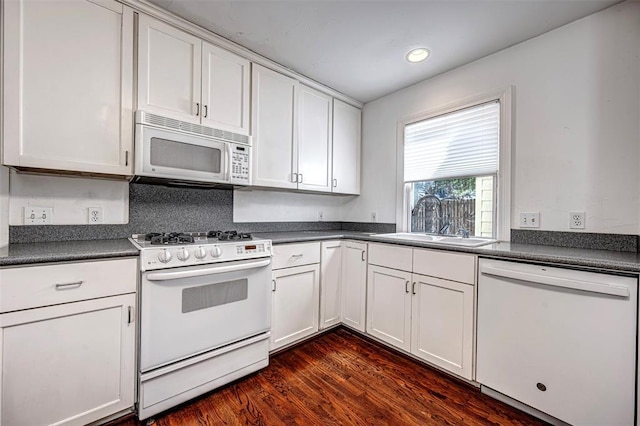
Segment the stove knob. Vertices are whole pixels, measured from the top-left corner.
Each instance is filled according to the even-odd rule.
[[[221,256],[222,252],[222,250],[217,246],[216,246],[211,249],[211,253],[212,257],[217,258]]]
[[[167,263],[171,261],[172,257],[171,253],[167,250],[166,249],[164,250],[158,254],[158,258],[160,262],[165,263]]]
[[[201,260],[205,258],[207,256],[207,252],[204,248],[200,247],[195,251],[194,255],[197,259]]]
[[[190,255],[189,251],[186,249],[180,249],[177,254],[177,258],[181,261],[185,261],[189,259]]]

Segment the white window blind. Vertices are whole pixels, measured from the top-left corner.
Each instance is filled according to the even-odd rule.
[[[404,139],[404,182],[411,182],[470,176],[479,176],[495,174],[498,168],[500,106],[497,100],[428,119],[405,126]]]

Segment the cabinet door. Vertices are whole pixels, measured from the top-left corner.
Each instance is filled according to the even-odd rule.
[[[410,351],[411,323],[411,273],[387,268],[369,265],[368,274],[367,321],[367,333],[401,349]]]
[[[129,321],[135,313],[128,308],[135,306],[135,294],[124,295],[22,311],[0,315],[2,376],[1,399],[2,408],[0,422],[7,425],[26,425],[49,424],[83,425],[100,419],[133,406],[134,398],[135,356],[135,323]]]
[[[472,380],[473,321],[474,315],[473,299],[474,287],[471,285],[414,274],[413,279],[414,293],[412,303],[412,327],[411,352],[417,356],[467,379]]]
[[[203,41],[202,50],[202,124],[208,126],[241,134],[248,135],[249,131],[250,74],[250,62],[244,58]]]
[[[343,265],[343,246],[341,241],[330,241],[326,242],[322,242],[321,259],[320,292],[321,296],[320,305],[320,328],[323,329],[340,323],[341,315],[341,276]]]
[[[200,99],[201,93],[201,55],[202,43],[200,39],[187,33],[148,16],[140,14],[138,34],[138,109],[192,123],[200,123],[200,117],[203,111]]]
[[[367,274],[367,244],[347,241],[343,243],[342,284],[342,322],[351,327],[363,332],[365,331],[366,284]]]
[[[361,123],[361,110],[336,99],[334,99],[333,111],[333,192],[349,194],[360,194],[360,189]]]
[[[332,158],[331,121],[332,97],[300,84],[298,94],[297,122],[298,128],[298,157],[299,189],[331,192],[332,183],[331,164]]]
[[[257,186],[289,188],[297,188],[297,156],[296,147],[297,141],[294,117],[294,112],[296,108],[296,94],[298,83],[294,80],[278,73],[258,65],[252,63],[252,119],[253,153],[253,184]]]
[[[274,350],[308,336],[318,331],[319,283],[319,264],[277,270],[273,271],[272,295],[273,299],[270,349]]]
[[[20,167],[121,175],[130,175],[133,129],[133,10],[116,2],[108,0],[98,3],[87,1],[68,1],[64,2],[16,0],[4,2],[4,51],[3,68],[4,80],[3,115],[4,164]]]

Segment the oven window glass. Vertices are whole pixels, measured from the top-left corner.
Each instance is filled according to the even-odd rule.
[[[247,299],[248,291],[248,279],[238,279],[224,282],[195,287],[187,288],[182,290],[182,313],[186,313],[209,308],[239,301]]]
[[[158,166],[212,173],[221,173],[222,151],[220,148],[200,146],[152,137],[150,145],[150,162],[152,166]]]

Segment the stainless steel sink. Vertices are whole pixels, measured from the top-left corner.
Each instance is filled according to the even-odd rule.
[[[426,242],[447,245],[470,247],[477,247],[497,242],[497,240],[493,239],[473,237],[469,238],[465,238],[454,236],[434,235],[418,233],[391,233],[389,234],[375,234],[374,237],[387,238],[395,240],[422,242]]]

